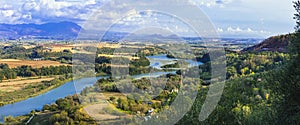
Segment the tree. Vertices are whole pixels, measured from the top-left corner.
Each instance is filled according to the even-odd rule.
[[[269,83],[273,83],[272,88],[278,99],[275,103],[275,106],[277,110],[277,119],[276,124],[300,124],[300,97],[299,99],[300,91],[300,67],[299,63],[300,57],[300,8],[300,2],[296,1],[295,3],[294,1],[294,7],[296,11],[296,13],[294,19],[296,20],[296,24],[297,24],[295,28],[296,32],[295,38],[291,41],[290,45],[290,49],[291,59],[285,66],[275,72],[271,74],[270,78],[268,80]]]
[[[7,117],[6,116],[4,120],[6,124],[7,123],[11,123],[9,122],[13,123],[17,121],[16,120],[14,117],[10,116]]]
[[[296,39],[291,42],[292,46],[293,46],[292,53],[299,54],[300,52],[300,43],[299,38],[300,40],[299,36],[300,38],[300,1],[295,1],[294,3],[294,7],[296,11],[296,14],[294,14],[294,19],[296,20],[296,24],[295,28],[296,32]]]

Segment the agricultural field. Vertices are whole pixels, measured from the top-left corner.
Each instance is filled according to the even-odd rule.
[[[113,58],[117,58],[122,57],[123,58],[127,58],[131,60],[140,59],[139,57],[135,57],[127,55],[122,55],[118,54],[114,55],[102,54],[98,54],[98,57],[104,57]]]
[[[46,44],[42,45],[45,50],[43,51],[58,52],[63,52],[64,50],[68,50],[72,52],[74,47],[73,45],[69,44]]]
[[[105,43],[99,43],[98,46],[98,48],[104,48],[102,47],[113,48],[119,48],[122,46],[119,44]]]
[[[30,67],[37,68],[45,67],[54,66],[60,66],[65,65],[63,66],[68,66],[68,64],[63,64],[59,62],[55,61],[44,60],[38,61],[29,60],[25,60],[9,59],[0,59],[0,64],[5,64],[9,65],[10,68],[14,68],[25,65],[32,66]]]
[[[119,120],[125,118],[129,118],[130,116],[129,114],[125,114],[127,113],[116,108],[113,104],[109,103],[110,99],[110,98],[114,97],[115,98],[119,98],[126,99],[126,95],[125,95],[121,93],[109,92],[106,92],[102,93],[96,93],[90,94],[83,98],[93,100],[96,102],[91,102],[85,105],[83,109],[86,112],[92,117],[99,123],[104,124],[111,124],[119,121],[120,122]],[[86,102],[87,102],[87,100],[83,101]]]
[[[12,80],[6,80],[2,82],[0,82],[0,90],[3,92],[11,92],[20,90],[26,87],[27,86],[31,85],[38,84],[44,81],[50,81],[54,79],[56,77],[44,77],[40,78],[36,77],[32,77],[24,79],[20,78]]]

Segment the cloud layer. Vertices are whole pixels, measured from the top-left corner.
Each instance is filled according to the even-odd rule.
[[[255,37],[253,36],[261,37],[265,37],[282,33],[293,32],[294,21],[292,19],[294,11],[292,5],[292,0],[281,1],[267,0],[262,1],[260,0],[187,0],[193,5],[197,6],[206,13],[216,27],[216,29],[221,36],[228,36]],[[101,14],[101,23],[115,23],[113,19],[121,14],[126,7],[126,3],[124,1],[110,2],[112,0],[15,0],[12,4],[11,0],[2,0],[0,3],[0,23],[18,24],[19,23],[43,23],[50,22],[71,21],[83,25],[95,11]],[[182,35],[187,35],[192,34],[191,30],[185,27],[178,21],[166,16],[158,15],[160,14],[134,12],[135,16],[128,17],[116,23],[116,27],[121,31],[125,31],[138,26],[151,26],[152,24],[159,24],[165,27],[166,30],[175,29]],[[107,6],[113,11],[99,11],[98,8],[104,5]],[[159,3],[153,1],[152,3],[159,6]]]
[[[93,11],[95,7],[103,5],[103,0],[99,1],[93,0],[85,0],[84,2],[80,1],[54,0],[15,0],[12,5],[10,0],[0,1],[1,6],[0,7],[1,12],[0,15],[1,16],[0,21],[2,23],[13,23],[11,24],[20,23],[39,23],[52,22],[56,22],[64,20],[71,21],[76,21],[74,22],[82,21],[88,18],[89,14],[91,14]]]

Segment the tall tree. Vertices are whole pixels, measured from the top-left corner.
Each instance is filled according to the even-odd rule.
[[[294,18],[296,21],[295,31],[295,36],[291,42],[289,47],[290,49],[291,59],[288,63],[288,64],[284,66],[276,72],[271,74],[271,78],[270,76],[268,80],[272,85],[275,96],[279,99],[275,102],[275,109],[277,109],[277,119],[276,123],[279,124],[300,124],[300,97],[299,99],[300,93],[300,64],[299,66],[300,58],[300,5],[300,1],[295,1],[294,3],[294,7],[296,11],[296,14],[294,14]]]

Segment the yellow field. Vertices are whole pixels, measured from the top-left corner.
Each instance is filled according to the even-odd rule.
[[[37,84],[42,82],[43,81],[50,81],[54,79],[54,77],[47,77],[45,78],[40,78],[36,79],[32,78],[22,79],[18,78],[20,79],[10,80],[6,80],[0,83],[0,91],[6,92],[10,92],[18,90],[20,90],[25,87],[32,84]]]
[[[26,49],[30,49],[36,47],[35,45],[24,45],[23,47]]]
[[[120,44],[116,44],[104,43],[87,43],[85,44],[55,44],[51,45],[51,44],[44,45],[44,48],[47,48],[51,50],[51,52],[61,52],[65,50],[68,50],[72,52],[72,53],[77,52],[75,49],[79,49],[81,53],[83,52],[82,48],[85,47],[93,47],[97,46],[99,48],[105,47],[112,48],[120,48],[121,46]]]
[[[88,43],[72,44],[46,44],[42,46],[45,48],[47,48],[48,49],[44,51],[58,52],[62,52],[64,50],[68,50],[72,52],[72,53],[77,52],[79,52],[75,50],[78,49],[76,50],[80,50],[81,53],[86,53],[84,52],[83,52],[82,48],[85,47],[92,47],[105,48],[103,47],[110,48],[122,48],[120,47],[124,46],[128,48],[136,48],[140,49],[141,48],[145,48],[143,47],[129,44],[123,45],[125,44],[113,43],[101,42],[99,43]]]
[[[127,55],[118,55],[120,54],[114,55],[100,54],[98,54],[98,57],[102,57],[100,56],[105,57],[113,58],[116,57],[121,57],[131,59],[129,60],[139,59],[139,57],[135,57]]]
[[[68,50],[72,52],[75,50],[73,50],[74,46],[69,44],[46,44],[44,45],[43,46],[43,47],[48,49],[50,50],[46,50],[44,51],[57,52],[61,52],[65,50]]]
[[[72,48],[74,47],[70,46],[71,47],[65,46],[57,46],[55,47],[54,47],[50,50],[53,50],[50,52],[61,52],[65,50],[68,50],[72,52],[73,51]]]
[[[111,104],[107,104],[103,103],[101,104],[94,104],[84,107],[84,110],[93,118],[97,121],[103,121],[101,122],[105,121],[107,122],[111,120],[117,120],[121,118],[122,117],[120,116],[107,113],[104,112],[104,110],[109,109],[113,110],[113,108],[109,105]],[[124,114],[123,114],[124,116],[121,116],[123,117],[126,115]]]
[[[104,48],[102,47],[113,48],[119,48],[122,46],[119,44],[105,43],[98,43],[98,48]]]
[[[25,65],[32,66],[34,68],[40,68],[44,66],[44,67],[53,66],[58,66],[65,65],[65,66],[69,64],[61,64],[60,62],[52,61],[46,61],[48,60],[42,61],[38,61],[24,60],[8,59],[0,59],[0,65],[1,63],[4,64],[8,64],[10,68],[16,68],[16,67]]]
[[[111,122],[115,122],[121,120],[121,118],[130,117],[130,115],[125,114],[118,111],[113,105],[106,101],[112,96],[118,98],[126,98],[126,96],[121,93],[96,93],[98,94],[93,94],[88,96],[91,97],[97,98],[98,102],[99,100],[100,102],[92,104],[91,103],[84,106],[84,111],[85,111],[92,117],[97,121],[101,123],[105,123],[107,124]],[[119,115],[114,114],[113,112],[118,112]]]

